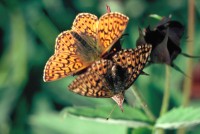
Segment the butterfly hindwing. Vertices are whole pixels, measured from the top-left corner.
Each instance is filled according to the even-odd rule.
[[[114,94],[110,88],[109,88],[110,86],[106,79],[108,72],[109,74],[113,65],[112,61],[103,59],[91,64],[93,65],[89,68],[88,68],[86,72],[78,76],[77,77],[68,87],[69,90],[76,93],[84,96],[93,97],[99,97],[103,98],[112,97]]]

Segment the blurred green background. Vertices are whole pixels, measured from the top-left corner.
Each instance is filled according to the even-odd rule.
[[[132,133],[126,125],[121,125],[103,122],[95,122],[91,120],[85,120],[76,117],[63,115],[63,110],[66,108],[81,106],[82,107],[94,107],[100,111],[102,106],[111,106],[111,109],[106,111],[108,115],[115,103],[110,99],[103,99],[89,98],[77,95],[67,90],[67,86],[75,78],[69,77],[54,82],[44,83],[42,78],[45,64],[49,57],[53,54],[54,50],[55,40],[58,34],[63,31],[71,28],[74,18],[78,13],[85,12],[93,13],[99,17],[106,12],[106,4],[110,6],[112,12],[115,11],[126,14],[130,19],[126,32],[130,36],[126,36],[122,46],[125,48],[134,48],[136,39],[138,38],[138,26],[143,28],[149,25],[154,26],[157,22],[157,20],[147,17],[151,14],[157,14],[161,16],[167,16],[171,14],[173,19],[181,22],[186,28],[184,36],[181,43],[182,52],[187,52],[186,47],[188,35],[187,36],[188,14],[188,2],[185,0],[170,0],[166,1],[162,0],[112,0],[110,1],[104,0],[16,0],[1,0],[0,3],[0,134],[62,134],[60,133],[70,134],[87,133],[85,134],[96,133]],[[141,92],[153,113],[157,116],[159,115],[163,94],[165,82],[165,65],[152,65],[144,70],[151,76],[140,76],[134,84]],[[171,93],[170,100],[170,108],[181,105],[183,81],[186,78],[180,72],[170,69],[171,73],[170,82],[170,89]],[[192,86],[190,87],[192,91],[190,105],[196,106],[200,106],[199,100],[200,96],[200,65],[199,60],[193,60],[193,65]],[[196,1],[195,6],[195,20],[194,53],[190,55],[200,55],[200,1]],[[140,108],[132,93],[127,90],[127,95],[126,104],[133,106],[135,108]],[[187,58],[179,55],[175,62],[183,71],[185,71]],[[128,116],[123,113],[120,116]]]

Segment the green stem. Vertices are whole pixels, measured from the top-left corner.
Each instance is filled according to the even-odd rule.
[[[164,94],[163,98],[162,103],[160,114],[160,116],[164,115],[168,110],[170,95],[170,87],[169,89],[170,83],[170,68],[167,64],[166,66],[166,70],[165,73],[166,71],[165,80],[165,87],[164,91],[163,95]],[[155,129],[156,133],[163,134],[165,133],[165,130],[163,129],[156,129],[156,131]]]
[[[194,50],[194,34],[195,18],[195,1],[193,0],[188,0],[188,36],[187,49],[187,53],[192,55]],[[183,95],[182,106],[187,106],[189,104],[190,100],[191,86],[192,83],[191,79],[189,79],[185,77],[183,88]],[[193,64],[191,59],[188,59],[187,61],[186,74],[190,76],[191,76],[192,72],[192,68],[193,68],[192,64]],[[186,132],[185,128],[181,128],[176,132],[179,134],[185,134]]]
[[[138,100],[146,114],[150,119],[150,120],[155,121],[156,119],[154,115],[152,113],[144,99],[136,87],[133,88],[133,86],[132,86],[132,90],[131,90],[135,96],[137,100]]]
[[[189,9],[188,10],[188,38],[187,47],[188,53],[192,55],[194,50],[194,46],[193,48],[194,42],[194,24],[195,26],[194,19],[194,8],[195,10],[194,5],[194,0],[188,0]],[[187,106],[189,103],[190,94],[191,84],[191,79],[189,79],[185,77],[185,80],[183,90],[183,99],[182,104],[183,106]],[[187,73],[190,77],[192,73],[192,61],[193,60],[189,59],[187,61],[187,66],[186,75]]]
[[[166,66],[166,70],[165,73],[166,71],[165,80],[165,85],[164,94],[162,102],[162,108],[161,106],[160,116],[161,116],[167,112],[169,104],[170,94],[170,87],[169,89],[170,83],[170,68],[167,64]]]

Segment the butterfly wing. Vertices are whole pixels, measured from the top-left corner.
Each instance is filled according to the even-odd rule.
[[[111,73],[110,71],[113,65],[112,61],[103,59],[98,61],[97,61],[94,63],[92,65],[86,72],[78,76],[68,87],[69,90],[73,92],[84,96],[93,97],[99,97],[103,98],[112,97],[114,94],[110,88],[110,86],[107,82],[105,78],[107,75]]]
[[[97,36],[98,20],[97,16],[94,15],[89,13],[81,13],[77,15],[74,21],[72,26],[72,30],[76,31],[85,41],[91,45],[96,45]]]
[[[144,68],[150,54],[152,49],[152,46],[148,44],[143,45],[139,46],[135,49],[122,50],[115,54],[112,58],[113,58],[113,62],[117,64],[123,68],[127,70],[127,74],[126,75],[127,77],[124,82],[125,84],[125,89],[128,89],[134,82],[140,74],[143,69]]]
[[[78,53],[77,52],[77,46],[81,46],[81,44],[77,39],[73,37],[72,32],[73,31],[65,31],[58,35],[58,36],[56,40],[55,50],[55,54],[49,58],[49,59],[46,64],[44,69],[44,73],[43,78],[45,82],[49,81],[53,81],[76,73],[81,70],[82,70],[91,64],[90,62],[86,60]]]
[[[126,27],[129,19],[128,17],[120,13],[114,12],[110,12],[112,13],[107,13],[100,17],[98,27],[98,44],[100,48],[102,53],[101,53],[102,55],[109,51],[116,41],[120,38]]]

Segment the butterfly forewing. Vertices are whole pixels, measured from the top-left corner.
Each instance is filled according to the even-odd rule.
[[[112,13],[107,13],[102,16],[99,20],[98,31],[98,44],[99,44],[102,51],[102,55],[108,51],[121,36],[125,29],[127,25],[129,18],[126,16],[120,13],[116,12],[110,12]]]

